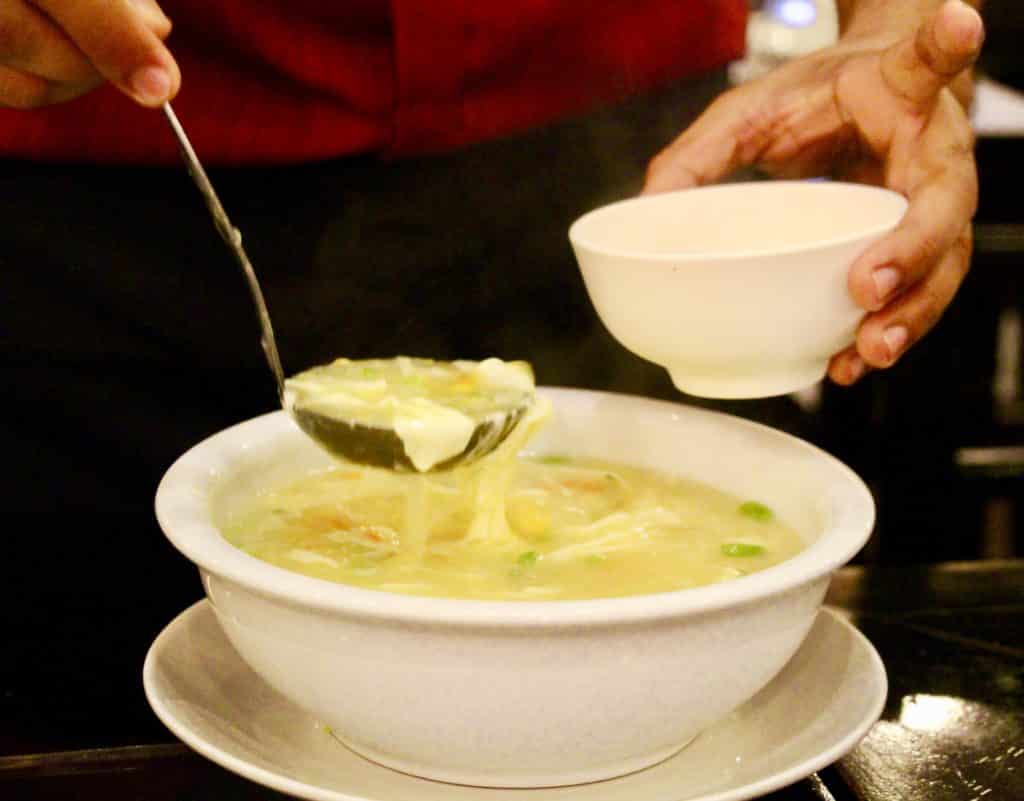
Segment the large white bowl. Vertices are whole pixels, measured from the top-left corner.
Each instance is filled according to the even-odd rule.
[[[333,729],[351,748],[375,761],[412,774],[464,784],[524,787],[580,783],[628,773],[662,760],[755,694],[782,668],[809,631],[833,572],[863,546],[873,525],[874,507],[868,490],[852,471],[819,449],[783,433],[736,418],[670,403],[587,391],[545,389],[555,408],[555,420],[534,443],[537,449],[620,460],[702,480],[740,496],[767,502],[810,543],[798,556],[762,572],[707,587],[642,596],[581,601],[503,602],[440,599],[376,592],[305,577],[252,558],[222,539],[214,520],[258,491],[329,460],[282,412],[259,417],[216,434],[187,452],[167,471],[156,496],[157,516],[170,541],[199,567],[204,588],[227,635],[243,659],[272,686]]]
[[[847,282],[849,267],[866,248],[897,225],[907,208],[906,198],[892,191],[863,185],[820,181],[768,181],[712,186],[628,199],[590,212],[571,225],[569,236],[594,307],[611,334],[635,354],[667,368],[677,388],[697,396],[732,398],[776,395],[798,390],[824,378],[829,358],[851,344],[864,313],[849,295]]]

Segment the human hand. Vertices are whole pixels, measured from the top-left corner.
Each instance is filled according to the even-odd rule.
[[[8,0],[0,5],[0,105],[19,108],[34,108],[73,99],[108,81],[144,106],[157,106],[175,95],[180,85],[180,73],[176,62],[162,42],[170,33],[171,23],[154,0]]]
[[[827,175],[835,178],[884,185],[908,197],[908,211],[897,228],[861,255],[851,268],[847,284],[854,301],[867,311],[854,345],[832,357],[828,375],[839,384],[853,384],[870,368],[887,368],[932,328],[953,298],[969,267],[971,248],[971,222],[977,203],[977,177],[973,154],[973,134],[966,112],[948,86],[969,68],[979,52],[984,33],[978,12],[957,0],[950,0],[920,26],[914,36],[899,38],[883,33],[844,37],[837,44],[780,67],[763,78],[725,93],[689,128],[651,161],[644,190],[645,194],[710,183],[743,166],[755,166],[776,177],[794,178]]]

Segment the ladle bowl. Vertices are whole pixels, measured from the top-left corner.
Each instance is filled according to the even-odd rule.
[[[304,432],[334,456],[351,462],[401,471],[417,469],[408,455],[402,438],[391,428],[379,425],[367,426],[341,416],[294,407],[288,400],[283,369],[269,313],[259,281],[244,249],[241,233],[231,223],[184,129],[169,103],[164,103],[162,109],[177,140],[182,157],[207,206],[217,230],[235,258],[244,276],[256,311],[261,333],[261,345],[273,378],[281,404]],[[430,467],[430,471],[441,471],[472,463],[491,452],[503,442],[525,416],[530,406],[516,403],[480,419],[463,450]]]

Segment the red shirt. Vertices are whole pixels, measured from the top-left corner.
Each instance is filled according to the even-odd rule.
[[[184,84],[174,106],[201,158],[210,163],[281,163],[369,152],[400,155],[440,151],[522,130],[721,66],[742,53],[747,0],[287,0],[164,0],[162,6],[175,25],[167,44],[180,64]],[[0,156],[124,163],[177,163],[177,150],[161,113],[140,108],[109,85],[69,103],[32,111],[0,109]]]

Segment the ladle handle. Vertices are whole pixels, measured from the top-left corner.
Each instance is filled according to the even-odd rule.
[[[183,158],[194,181],[204,199],[219,233],[234,255],[244,275],[257,310],[261,332],[261,345],[275,380],[280,401],[284,406],[284,375],[270,318],[259,282],[243,248],[241,234],[230,222],[186,134],[169,103],[164,103],[162,109],[178,141]]]

